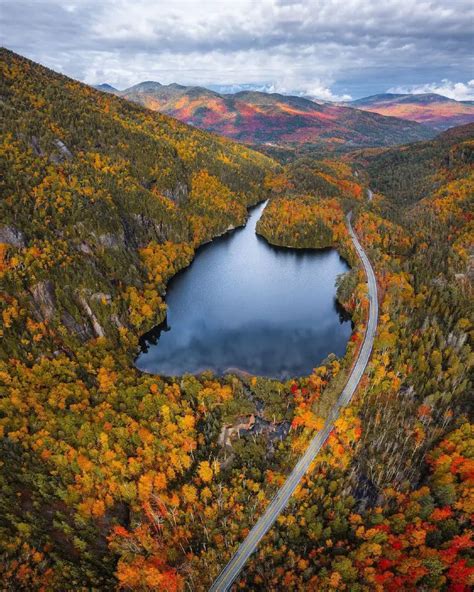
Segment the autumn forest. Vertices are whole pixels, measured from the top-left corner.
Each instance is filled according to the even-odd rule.
[[[378,294],[378,324],[370,359],[350,403],[340,409],[328,437],[284,509],[235,579],[233,591],[469,591],[474,584],[474,430],[472,404],[474,130],[474,123],[400,140],[401,125],[373,116],[385,131],[339,152],[332,148],[343,140],[331,136],[329,144],[260,146],[246,133],[242,143],[194,127],[122,97],[99,91],[1,48],[0,233],[0,588],[7,591],[119,590],[177,592],[208,590],[265,510],[315,436],[325,426],[350,375],[365,338],[370,302],[366,276],[348,229],[347,216],[375,272]],[[283,381],[241,372],[218,375],[211,371],[172,377],[142,373],[134,365],[142,335],[167,319],[166,289],[170,279],[190,265],[201,245],[246,222],[250,206],[269,200],[255,230],[271,246],[299,249],[336,249],[351,268],[337,280],[337,300],[354,327],[344,356],[316,360],[312,374]]]

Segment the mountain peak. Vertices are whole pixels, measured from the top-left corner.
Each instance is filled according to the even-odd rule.
[[[128,88],[123,91],[124,93],[133,91],[136,92],[140,92],[144,93],[152,91],[159,88],[161,88],[164,86],[160,83],[155,81],[143,81]]]
[[[114,93],[121,92],[118,89],[107,83],[103,83],[98,85],[94,85],[94,89],[104,92]]]

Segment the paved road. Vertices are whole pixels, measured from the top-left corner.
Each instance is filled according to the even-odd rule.
[[[287,479],[241,545],[210,588],[210,592],[220,592],[227,591],[239,574],[247,560],[254,551],[265,534],[270,530],[278,516],[284,509],[299,483],[327,439],[339,414],[340,409],[349,403],[363,375],[372,351],[378,320],[378,306],[376,278],[371,265],[353,230],[351,223],[351,212],[347,218],[349,232],[367,275],[369,295],[369,318],[363,343],[349,378],[339,398],[326,421],[324,428],[313,438],[304,454],[300,459]]]

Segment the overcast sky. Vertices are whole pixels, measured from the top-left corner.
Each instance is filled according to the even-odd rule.
[[[397,92],[438,92],[459,99],[474,99],[474,67],[473,48],[474,2],[470,0],[110,0],[0,0],[0,35],[4,46],[74,78],[93,84],[108,82],[121,89],[144,80],[198,85],[248,85],[278,92],[308,94],[324,99],[356,98],[389,90]]]

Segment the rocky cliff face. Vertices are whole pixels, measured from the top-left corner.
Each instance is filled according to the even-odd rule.
[[[21,248],[25,246],[25,241],[23,233],[19,230],[12,226],[0,226],[0,242],[17,248]]]

